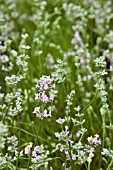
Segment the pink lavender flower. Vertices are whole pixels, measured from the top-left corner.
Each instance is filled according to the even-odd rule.
[[[60,150],[61,152],[65,150],[65,147],[62,145],[61,144]]]
[[[40,91],[46,91],[50,89],[54,89],[55,88],[55,84],[53,84],[53,79],[49,77],[51,76],[42,76],[38,82],[36,86],[38,88],[39,88]]]
[[[76,154],[72,154],[72,160],[76,160]]]
[[[79,138],[81,134],[80,134],[79,130],[76,134],[76,138],[77,136]]]
[[[13,66],[12,62],[10,62],[9,61],[8,66],[2,65],[2,69],[0,70],[8,72],[12,70]]]
[[[40,107],[35,107],[34,111],[32,112],[36,114],[36,116],[40,118],[41,119],[43,119],[45,117],[51,117],[51,110],[47,111],[46,109],[42,112],[40,111]]]
[[[89,151],[89,153],[93,153],[95,151],[94,147],[91,147]]]
[[[36,93],[35,96],[35,100],[37,100],[43,103],[48,103],[54,100],[55,96],[57,92],[55,89],[55,83],[54,85],[53,80],[54,79],[50,78],[50,76],[42,76],[39,80],[36,86],[39,90],[39,93]],[[40,107],[35,107],[34,111],[32,112],[36,114],[36,116],[40,118],[41,119],[43,119],[45,117],[51,117],[51,113],[54,109],[54,107],[53,106],[49,106],[47,109],[43,109],[43,111],[40,111]]]
[[[30,152],[32,147],[32,143],[31,142],[29,146],[28,144],[25,148],[25,152],[24,150],[25,154],[30,155]]]
[[[53,84],[53,79],[50,78],[50,76],[42,76],[38,82],[36,86],[39,90],[39,93],[36,93],[35,96],[35,100],[38,100],[42,102],[47,103],[53,101],[55,96],[55,89],[54,91],[55,87],[55,84]]]
[[[41,101],[45,103],[49,102],[49,98],[48,97],[45,93],[45,91],[35,94],[35,100],[37,100]]]
[[[71,136],[69,136],[68,126],[65,126],[65,130],[64,130],[61,132],[55,132],[55,136],[60,140],[65,141],[70,141]]]
[[[81,37],[80,38],[80,33],[77,31],[76,30],[74,37],[71,42],[75,47],[75,49],[78,49],[79,47],[83,47],[83,43]]]
[[[35,145],[33,152],[32,153],[32,157],[36,157],[34,158],[39,162],[40,162],[44,159],[47,158],[48,154],[49,156],[49,151],[47,150],[48,151],[45,150],[43,145],[38,146],[40,145],[36,146]],[[47,163],[47,162],[46,161],[46,163]]]
[[[87,138],[88,142],[93,145],[95,146],[100,145],[101,145],[101,141],[98,134],[96,134],[95,137],[93,137],[91,136]]]
[[[8,56],[4,55],[0,55],[0,61],[3,63],[7,63],[9,60]]]

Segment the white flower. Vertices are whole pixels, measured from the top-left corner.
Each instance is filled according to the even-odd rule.
[[[26,39],[28,36],[27,32],[26,34],[23,34],[21,35],[23,39]]]
[[[65,119],[60,118],[55,121],[59,124],[63,124],[65,121]]]
[[[31,47],[27,45],[23,45],[20,47],[27,50],[31,48]]]

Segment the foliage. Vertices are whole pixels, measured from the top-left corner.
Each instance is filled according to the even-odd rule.
[[[113,91],[113,9],[113,1],[102,0],[98,1],[88,0],[31,0],[1,0],[0,5],[0,96],[0,169],[7,170],[38,170],[92,170],[111,170],[113,165],[113,148],[112,144],[113,140],[113,117],[112,113],[113,107],[112,101]]]

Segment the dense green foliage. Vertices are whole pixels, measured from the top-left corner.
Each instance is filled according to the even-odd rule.
[[[112,113],[113,109],[113,31],[113,4],[112,0],[53,0],[55,1],[47,0],[0,0],[0,169],[9,170],[27,170],[31,169],[36,170],[92,170],[111,170],[113,165],[113,117]]]

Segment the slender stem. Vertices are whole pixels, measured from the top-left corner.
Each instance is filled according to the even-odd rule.
[[[110,170],[113,163],[113,157],[109,165],[106,170]]]
[[[31,157],[30,155],[28,161],[27,166],[27,170],[29,170],[29,166],[31,158]]]
[[[47,143],[48,142],[49,143],[47,140],[41,137],[31,133],[21,128],[14,126],[13,127],[15,129],[17,129],[27,134],[40,139],[46,142]],[[12,127],[12,126],[9,125],[8,127]]]
[[[105,112],[102,116],[102,119],[103,123],[102,121],[103,125],[103,142],[102,146],[104,149],[104,145],[106,133],[105,124]]]
[[[93,98],[88,104],[82,111],[83,112],[93,103],[97,96],[98,92],[98,91],[97,89],[95,96]]]
[[[19,161],[20,151],[20,140],[21,136],[20,132],[21,134],[20,129],[20,120],[19,115],[17,115],[19,126],[19,130],[18,134],[19,138],[18,136],[19,140],[19,152],[16,164],[16,170],[17,170]],[[13,129],[13,126],[12,127]]]
[[[90,170],[90,162],[88,162],[88,170]]]

